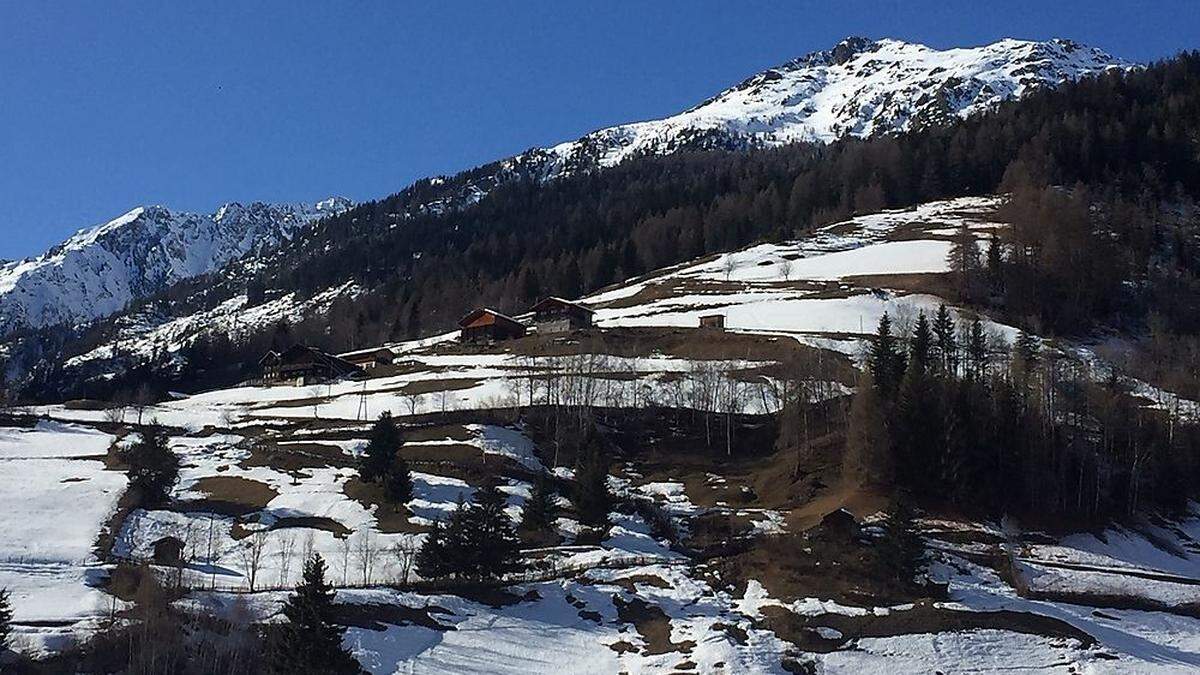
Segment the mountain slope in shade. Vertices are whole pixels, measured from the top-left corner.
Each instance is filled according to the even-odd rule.
[[[249,204],[228,203],[211,214],[176,212],[160,206],[138,207],[111,221],[83,230],[39,257],[4,264],[0,269],[0,333],[64,323],[77,324],[116,313],[133,301],[161,291],[181,280],[213,271],[226,263],[290,239],[298,230],[315,221],[348,208],[351,203],[343,198],[332,198],[313,204],[271,205],[257,202]]]

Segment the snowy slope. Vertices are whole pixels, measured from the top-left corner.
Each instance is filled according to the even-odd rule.
[[[647,154],[664,154],[686,147],[756,147],[801,142],[829,143],[845,136],[866,137],[882,133],[904,131],[985,111],[1006,100],[1018,98],[1031,91],[1115,68],[1127,68],[1131,65],[1098,50],[1060,39],[1042,42],[1008,39],[979,47],[942,50],[892,39],[872,40],[852,36],[829,50],[815,52],[755,75],[684,112],[667,118],[611,127],[548,149],[535,149],[510,161],[509,165],[540,164],[547,176],[596,167],[612,166],[629,157]]]
[[[111,221],[83,230],[37,258],[7,263],[0,270],[0,335],[21,328],[84,322],[116,313],[134,300],[159,292],[176,282],[214,270],[228,262],[290,238],[300,228],[350,206],[344,198],[332,198],[314,204],[272,205],[257,202],[247,205],[232,203],[223,205],[213,214],[178,213],[160,206],[139,207]]]

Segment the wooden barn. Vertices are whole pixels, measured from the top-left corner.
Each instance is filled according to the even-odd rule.
[[[497,311],[487,308],[478,308],[465,316],[459,321],[460,333],[460,341],[465,342],[493,342],[523,337],[525,333],[525,327],[518,321]]]
[[[338,355],[338,357],[367,371],[374,370],[382,366],[390,365],[394,362],[395,354],[389,349],[380,347],[369,349],[359,350]]]
[[[534,325],[538,334],[546,334],[566,332],[591,327],[594,311],[580,304],[556,297],[547,297],[532,307]]]
[[[361,367],[346,360],[313,347],[302,345],[295,345],[281,352],[269,351],[259,362],[261,373],[261,381],[265,384],[290,384],[299,386],[330,381],[336,379],[361,375],[363,371]]]
[[[724,330],[725,326],[725,315],[721,314],[710,314],[708,315],[703,315],[699,317],[699,326],[702,328],[714,329],[719,330]]]

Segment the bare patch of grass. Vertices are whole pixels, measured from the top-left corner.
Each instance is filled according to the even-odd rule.
[[[264,509],[279,494],[275,489],[261,482],[236,476],[207,476],[197,481],[195,489],[208,494],[207,498],[173,503],[172,508],[184,512],[207,512],[238,517]]]
[[[363,507],[372,512],[376,520],[376,527],[379,532],[387,534],[400,533],[416,533],[428,531],[428,528],[410,522],[407,509],[403,507],[398,508],[387,501],[382,486],[374,483],[367,483],[356,477],[346,482],[343,486],[344,493],[349,497],[360,503]]]
[[[635,629],[645,642],[643,653],[647,655],[659,655],[678,652],[689,654],[696,645],[695,641],[687,640],[679,643],[671,642],[671,620],[662,609],[639,598],[626,600],[615,594],[612,599],[617,609],[618,619],[623,622],[633,624]]]

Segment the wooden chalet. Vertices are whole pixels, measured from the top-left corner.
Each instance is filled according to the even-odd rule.
[[[302,345],[295,345],[281,352],[269,351],[259,362],[262,384],[290,384],[300,386],[308,384],[327,382],[336,379],[360,375],[364,371],[361,367],[351,362],[313,347]]]
[[[478,308],[468,314],[459,321],[460,333],[460,341],[465,342],[492,342],[523,337],[525,333],[525,326],[516,320],[497,311],[487,308]]]
[[[367,371],[374,370],[382,366],[390,365],[394,362],[395,354],[389,349],[380,347],[369,349],[361,350],[340,354],[338,357]]]
[[[710,314],[708,315],[703,315],[699,317],[699,327],[704,328],[723,330],[725,327],[725,314]]]
[[[557,297],[547,297],[533,306],[533,321],[538,334],[546,334],[566,332],[591,327],[594,311],[580,304]]]

